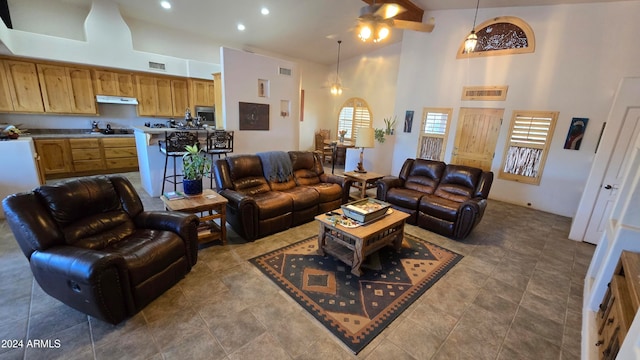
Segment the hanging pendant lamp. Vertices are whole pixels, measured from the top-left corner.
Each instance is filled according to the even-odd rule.
[[[474,19],[472,30],[468,36],[465,41],[465,53],[470,53],[474,51],[477,44],[477,36],[475,32],[475,26],[478,12],[479,4],[479,0],[477,0],[477,4]]]
[[[340,56],[341,40],[337,40],[338,46],[337,65],[336,72],[336,76],[335,80],[330,89],[331,94],[335,96],[341,95],[343,90],[340,80],[339,75],[339,66]]]

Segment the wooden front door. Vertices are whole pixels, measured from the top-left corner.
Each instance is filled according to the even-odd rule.
[[[490,171],[495,152],[496,145],[500,130],[504,109],[474,108],[461,108],[460,111],[451,162],[453,164],[471,166],[480,168],[486,171]]]

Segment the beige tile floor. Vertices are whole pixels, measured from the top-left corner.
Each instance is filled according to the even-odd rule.
[[[497,201],[489,201],[485,217],[466,241],[453,241],[408,224],[405,231],[465,255],[464,259],[402,314],[358,355],[354,356],[342,343],[249,263],[247,259],[315,234],[318,226],[310,223],[247,244],[230,230],[228,246],[214,245],[200,250],[198,263],[184,279],[134,317],[115,327],[79,313],[45,294],[33,280],[27,263],[5,222],[0,222],[0,339],[57,339],[61,343],[58,349],[0,349],[0,359],[349,359],[579,359],[583,279],[594,250],[593,246],[567,239],[571,219]],[[139,176],[127,173],[137,185],[147,209],[163,209],[159,198],[149,198],[139,186]]]

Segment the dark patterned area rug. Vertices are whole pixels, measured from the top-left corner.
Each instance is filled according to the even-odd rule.
[[[367,258],[362,266],[364,274],[359,278],[351,274],[351,267],[330,255],[323,256],[317,255],[317,236],[309,238],[249,260],[323,324],[328,329],[348,346],[356,355],[387,326],[461,259],[461,255],[428,242],[411,235],[405,234],[400,254],[391,247],[385,247]]]

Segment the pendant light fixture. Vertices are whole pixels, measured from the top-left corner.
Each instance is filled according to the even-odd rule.
[[[341,40],[337,40],[338,46],[338,54],[337,59],[336,76],[335,80],[330,89],[331,94],[335,96],[341,95],[343,90],[341,84],[339,76],[339,66],[340,56]]]
[[[465,41],[465,53],[470,53],[474,51],[477,44],[477,36],[475,32],[475,27],[478,11],[479,4],[479,0],[477,0],[477,4],[474,19],[472,30],[468,36]]]

